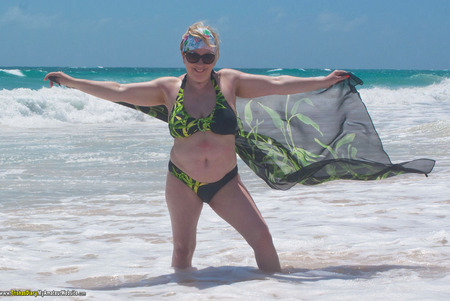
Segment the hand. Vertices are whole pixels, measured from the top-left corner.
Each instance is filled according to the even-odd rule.
[[[45,76],[44,81],[50,80],[50,87],[52,88],[54,84],[61,85],[63,85],[69,87],[70,83],[75,79],[62,72],[53,72],[49,73]]]
[[[335,70],[327,76],[325,77],[325,81],[331,86],[345,79],[350,77],[348,74],[348,72],[341,70]]]

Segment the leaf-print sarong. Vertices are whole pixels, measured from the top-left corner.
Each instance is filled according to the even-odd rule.
[[[381,179],[405,173],[421,173],[427,175],[434,168],[435,160],[423,159],[393,164],[384,149],[370,117],[354,85],[362,84],[361,80],[351,74],[351,77],[327,89],[287,96],[275,95],[252,99],[237,99],[238,129],[236,136],[236,152],[247,165],[272,188],[286,190],[299,183],[309,185],[340,179],[367,180]],[[168,113],[165,106],[143,107],[120,103],[167,122]]]

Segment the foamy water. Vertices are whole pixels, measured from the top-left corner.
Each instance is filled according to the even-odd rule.
[[[208,299],[297,300],[447,300],[450,293],[450,188],[450,156],[448,146],[450,142],[450,106],[449,81],[430,86],[393,89],[374,87],[359,90],[387,150],[394,162],[426,157],[438,160],[435,169],[428,177],[412,174],[372,182],[336,181],[317,186],[297,186],[287,191],[271,190],[239,161],[240,174],[270,227],[284,272],[268,276],[258,271],[251,249],[233,229],[205,205],[198,227],[198,241],[193,263],[196,269],[176,273],[170,267],[172,247],[170,222],[164,198],[165,180],[168,157],[172,141],[165,124],[128,109],[65,88],[0,90],[0,290],[85,291],[86,297],[61,297],[60,300],[125,300],[129,299],[204,300]]]

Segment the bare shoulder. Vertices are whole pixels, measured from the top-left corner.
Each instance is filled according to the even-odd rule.
[[[260,96],[262,89],[266,88],[270,83],[271,78],[267,76],[247,73],[232,69],[224,69],[220,71],[223,72],[223,76],[226,80],[226,82],[231,88],[234,92],[235,96],[245,98],[249,98],[256,97]]]
[[[222,69],[217,72],[219,78],[222,83],[222,85],[225,85],[233,91],[237,90],[236,89],[237,84],[242,77],[246,74],[242,72],[234,69]]]
[[[221,69],[218,73],[221,77],[226,79],[228,83],[229,82],[233,82],[235,84],[245,83],[245,82],[253,80],[258,80],[267,79],[271,77],[266,76],[247,73],[233,69]]]
[[[165,101],[167,107],[172,107],[182,83],[182,76],[178,77],[162,77],[149,82],[155,85],[162,91],[164,95]]]
[[[245,73],[242,72],[234,69],[230,69],[226,68],[218,71],[217,74],[220,76],[218,77],[224,78],[228,80],[232,79],[236,79],[245,74]]]
[[[160,90],[163,91],[166,96],[171,97],[171,95],[176,94],[178,91],[181,85],[182,79],[179,77],[161,77],[146,83],[150,86],[156,87]]]

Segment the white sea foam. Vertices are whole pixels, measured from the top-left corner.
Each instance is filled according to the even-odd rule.
[[[307,300],[327,300],[330,294],[337,300],[357,299],[376,300],[386,296],[396,299],[421,299],[446,300],[450,270],[448,250],[449,235],[446,219],[450,209],[445,193],[444,179],[417,177],[398,178],[382,182],[359,183],[343,182],[314,187],[299,187],[287,192],[271,191],[255,182],[245,169],[241,168],[246,183],[271,229],[285,272],[273,275],[265,275],[256,270],[252,251],[238,234],[206,207],[199,222],[197,250],[194,256],[195,269],[176,273],[169,267],[172,252],[170,222],[164,200],[163,184],[147,180],[147,192],[96,194],[80,191],[78,196],[63,198],[58,202],[47,202],[44,191],[36,194],[32,205],[5,208],[0,212],[2,233],[9,238],[0,248],[0,268],[6,272],[1,274],[0,280],[15,287],[58,289],[74,289],[85,293],[91,298],[128,300],[141,297],[177,300],[197,300],[201,298],[212,298],[216,300],[245,298],[271,300],[287,299],[294,300],[299,294]],[[87,177],[77,184],[81,187],[90,183]],[[52,193],[59,193],[64,189],[58,188]]]
[[[388,105],[396,107],[405,105],[420,104],[436,105],[443,104],[450,105],[450,79],[447,79],[435,84],[423,87],[414,87],[391,89],[378,87],[366,89],[361,87],[360,93],[365,103],[377,105]]]
[[[0,69],[0,72],[2,72],[13,75],[21,77],[24,77],[25,76],[21,70],[17,69]]]
[[[390,89],[378,87],[366,89],[360,89],[359,91],[364,102],[383,141],[388,142],[393,141],[399,143],[406,143],[407,139],[421,139],[425,143],[429,136],[439,135],[444,138],[444,133],[448,133],[450,122],[448,116],[450,116],[450,79],[447,79],[437,84],[423,87],[400,88],[398,89]],[[402,146],[398,144],[399,149]],[[436,129],[436,133],[432,132]]]
[[[87,124],[141,122],[149,120],[145,115],[137,111],[90,96],[79,91],[63,88],[43,88],[39,90],[34,90],[23,88],[0,91],[0,124],[6,126],[23,128],[52,127],[68,124]]]

